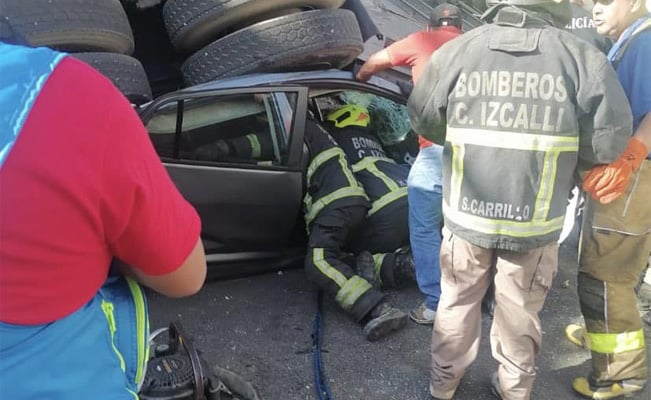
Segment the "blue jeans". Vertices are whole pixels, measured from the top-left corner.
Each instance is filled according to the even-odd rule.
[[[439,256],[441,245],[440,227],[442,220],[442,188],[440,184],[441,164],[441,151],[434,146],[430,146],[420,150],[410,171],[408,179],[409,225],[411,248],[415,263],[416,277],[420,291],[425,295],[425,305],[429,308],[436,311],[441,293],[440,280],[440,265]]]

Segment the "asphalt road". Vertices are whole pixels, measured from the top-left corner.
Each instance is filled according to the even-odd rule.
[[[207,283],[198,295],[184,299],[168,299],[151,294],[150,299],[152,329],[166,325],[172,320],[179,319],[209,364],[221,366],[239,374],[251,382],[264,400],[295,400],[318,399],[315,391],[311,332],[317,306],[315,289],[305,278],[301,269],[294,269],[239,279]],[[323,302],[323,320],[322,357],[324,370],[333,399],[359,400],[429,400],[428,387],[430,328],[411,323],[402,331],[375,343],[366,342],[362,334],[361,327],[341,313],[329,299]],[[576,272],[575,253],[562,247],[559,271],[541,316],[544,334],[542,351],[537,362],[538,374],[532,400],[564,400],[581,399],[571,389],[572,378],[589,372],[589,353],[574,346],[565,339],[564,326],[581,320],[576,292]],[[488,338],[490,320],[485,316],[482,345],[478,358],[468,371],[456,395],[457,400],[487,400],[493,398],[488,389],[490,375],[497,367],[490,354]],[[389,292],[390,299],[406,311],[417,305],[421,297],[414,286],[400,291]],[[651,400],[651,391],[648,387],[644,393],[630,399]]]

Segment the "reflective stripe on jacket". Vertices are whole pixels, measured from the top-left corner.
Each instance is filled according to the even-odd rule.
[[[344,152],[324,129],[314,121],[308,118],[306,122],[305,135],[311,158],[307,171],[307,192],[304,199],[305,213],[305,220],[308,227],[323,210],[329,207],[342,207],[356,205],[369,206],[368,198],[364,190],[355,177]]]
[[[500,9],[494,23],[479,27],[444,45],[434,54],[409,100],[408,109],[414,131],[436,142],[445,142],[443,161],[445,225],[454,233],[477,246],[518,251],[541,247],[557,240],[560,234],[568,194],[574,184],[573,175],[595,165],[614,161],[625,147],[631,132],[631,112],[625,95],[607,59],[593,46],[570,33],[553,27],[513,7]]]
[[[341,147],[352,164],[352,169],[357,179],[362,185],[372,204],[371,208],[367,214],[371,216],[390,203],[407,195],[407,179],[409,172],[409,166],[398,164],[393,160],[387,157],[379,140],[370,133],[366,128],[351,126],[342,128],[331,128],[331,134],[337,143]]]

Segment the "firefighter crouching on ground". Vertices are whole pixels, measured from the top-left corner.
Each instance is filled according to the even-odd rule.
[[[307,193],[304,200],[305,210],[305,220],[309,235],[308,250],[305,262],[305,271],[308,278],[314,282],[335,300],[337,304],[355,320],[364,324],[363,333],[369,341],[374,341],[404,327],[408,318],[405,313],[390,306],[384,299],[383,293],[362,277],[345,260],[349,258],[345,250],[354,232],[365,223],[367,211],[372,208],[366,193],[355,177],[344,152],[324,128],[309,117],[306,121],[305,140],[310,152],[310,161],[307,172]]]
[[[371,203],[365,219],[352,233],[348,246],[353,253],[358,254],[357,264],[358,272],[372,283],[385,287],[399,287],[408,282],[415,282],[415,270],[412,255],[398,250],[409,245],[407,186],[409,166],[397,163],[387,156],[378,138],[371,131],[371,123],[368,110],[358,105],[348,104],[340,107],[329,113],[326,117],[325,127],[346,155],[356,178],[362,186]]]
[[[542,330],[539,315],[558,268],[558,240],[561,231],[567,196],[573,184],[573,171],[585,171],[595,165],[614,161],[626,146],[631,130],[631,111],[624,92],[606,58],[593,45],[557,27],[567,24],[567,2],[554,0],[487,0],[491,8],[482,16],[488,23],[465,33],[434,52],[407,103],[413,129],[432,141],[443,143],[444,237],[441,253],[442,293],[433,330],[430,392],[436,399],[452,399],[466,370],[478,355],[481,328],[480,303],[489,285],[489,272],[495,271],[496,302],[490,337],[492,354],[500,365],[491,379],[491,390],[501,399],[526,400],[530,398],[536,374],[535,358],[542,346]]]

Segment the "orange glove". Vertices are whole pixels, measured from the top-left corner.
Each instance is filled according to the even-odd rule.
[[[608,204],[623,194],[627,187],[630,179],[633,174],[640,166],[646,158],[649,151],[644,143],[634,137],[629,140],[627,147],[617,160],[607,165],[599,165],[591,169],[587,174],[583,182],[583,189],[591,195],[594,199],[598,200],[603,204]]]

